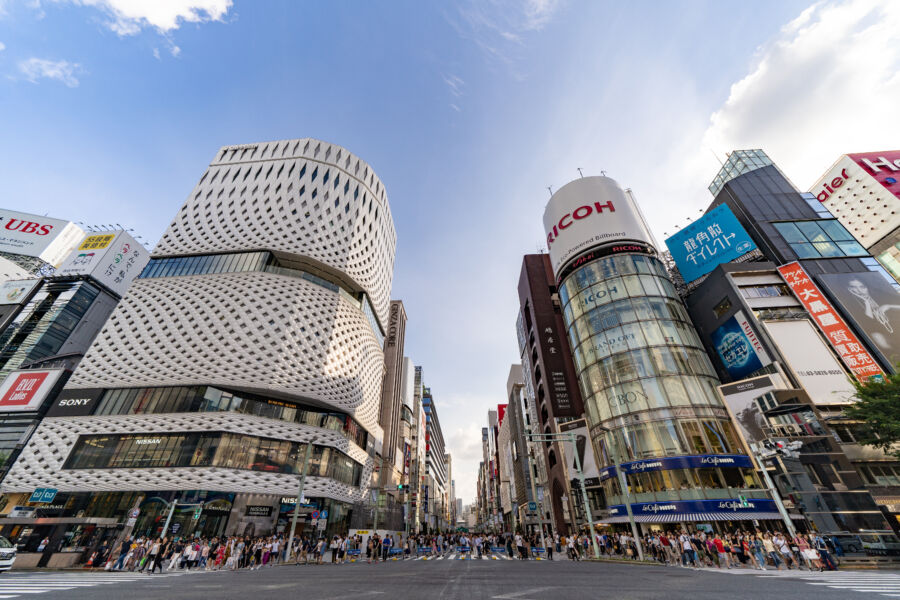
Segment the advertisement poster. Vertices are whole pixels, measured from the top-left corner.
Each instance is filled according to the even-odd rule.
[[[38,279],[31,279],[29,280],[7,281],[0,284],[0,305],[17,304],[23,304],[33,289],[42,281]]]
[[[872,375],[883,375],[883,371],[830,302],[813,282],[799,263],[794,262],[778,267],[779,272],[793,293],[810,314],[816,324],[847,367],[852,371],[859,381],[865,381]],[[872,314],[883,314],[888,309],[880,307]],[[862,287],[856,289],[862,293]]]
[[[47,370],[33,370],[13,371],[0,385],[0,412],[22,412],[38,410],[45,399],[52,390],[63,371],[62,369],[49,369]]]
[[[815,404],[837,404],[853,402],[855,391],[845,370],[821,338],[812,323],[806,320],[794,320],[790,321],[767,321],[764,325],[799,382]]]
[[[600,481],[598,464],[595,457],[586,422],[582,419],[561,424],[558,431],[562,434],[575,434],[575,447],[568,438],[561,443],[566,460],[567,468],[570,478],[574,479],[578,477],[577,473],[576,452],[584,474],[586,487],[599,485]]]
[[[58,254],[60,250],[64,251],[73,247],[62,240],[63,244],[54,248],[54,243],[62,234],[67,239],[74,235],[83,233],[81,229],[67,221],[4,209],[0,209],[0,251],[15,254],[34,257],[39,257],[55,266],[58,265]]]
[[[769,427],[761,408],[756,400],[768,392],[786,388],[781,377],[773,374],[753,378],[717,387],[738,428],[740,434],[746,444],[758,443],[769,437]]]
[[[820,275],[819,279],[826,291],[837,303],[845,316],[852,320],[872,348],[881,354],[887,364],[896,365],[900,362],[900,293],[879,274],[874,272]]]
[[[736,380],[742,379],[772,362],[743,313],[739,311],[712,333],[712,341],[717,353],[729,375]]]
[[[689,283],[712,271],[720,264],[732,261],[757,248],[753,241],[727,205],[721,204],[665,241],[665,243],[685,281]]]

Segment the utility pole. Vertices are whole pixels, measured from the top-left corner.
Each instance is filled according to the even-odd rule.
[[[593,523],[592,512],[586,489],[584,474],[576,445],[576,437],[574,433],[570,433],[568,436],[572,445],[573,453],[575,456],[575,465],[579,478],[585,510],[586,518],[589,525],[589,533],[592,542],[592,546],[594,550],[595,558],[599,558],[600,554],[595,535]]]
[[[759,465],[766,484],[790,535],[792,540],[797,537],[797,532],[787,511],[783,504],[780,494],[776,488],[773,481],[769,475],[765,460],[774,456],[774,452],[772,455],[764,456],[755,443],[751,443],[750,448],[754,455]]]
[[[291,525],[290,534],[287,541],[289,549],[287,555],[289,560],[291,552],[293,548],[293,540],[299,515],[300,506],[303,495],[303,491],[307,474],[309,462],[314,440],[307,441],[307,445],[300,475],[295,507]]]
[[[170,504],[170,510],[160,537],[165,539],[173,514],[175,509],[178,502],[176,497]]]
[[[543,521],[541,508],[538,502],[535,483],[535,475],[536,471],[534,458],[532,454],[533,452],[533,444],[526,441],[527,447],[527,456],[528,460],[530,484],[533,501],[537,509],[538,525],[540,529],[542,545],[546,550],[547,546],[544,534]],[[529,510],[526,507],[526,516]]]

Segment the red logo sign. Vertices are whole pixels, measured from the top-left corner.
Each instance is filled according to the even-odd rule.
[[[24,373],[19,375],[4,396],[0,400],[0,406],[20,406],[27,405],[31,402],[41,385],[50,373],[44,372],[37,372],[35,373]]]
[[[900,151],[879,152],[847,155],[860,167],[896,196],[900,197]]]
[[[872,375],[883,374],[882,370],[834,308],[811,279],[799,263],[793,262],[777,268],[779,272],[794,294],[812,316],[814,321],[845,364],[862,383]]]

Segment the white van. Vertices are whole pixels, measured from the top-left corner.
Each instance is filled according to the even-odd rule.
[[[10,570],[15,562],[17,550],[15,545],[10,542],[7,538],[0,536],[0,573]]]

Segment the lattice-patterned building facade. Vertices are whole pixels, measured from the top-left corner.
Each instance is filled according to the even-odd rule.
[[[275,530],[293,504],[306,443],[314,443],[313,460],[305,494],[308,504],[330,511],[329,526],[349,518],[350,503],[362,501],[383,436],[379,420],[384,361],[383,347],[389,307],[396,237],[385,188],[369,166],[341,147],[311,139],[300,139],[221,148],[157,245],[150,263],[114,312],[63,392],[62,404],[44,420],[0,487],[5,494],[30,492],[37,487],[58,488],[66,510],[117,518],[137,505],[141,512],[135,530],[145,534],[161,528],[143,516],[163,514],[172,500],[196,503],[204,510],[198,522],[182,525],[209,533]]]

